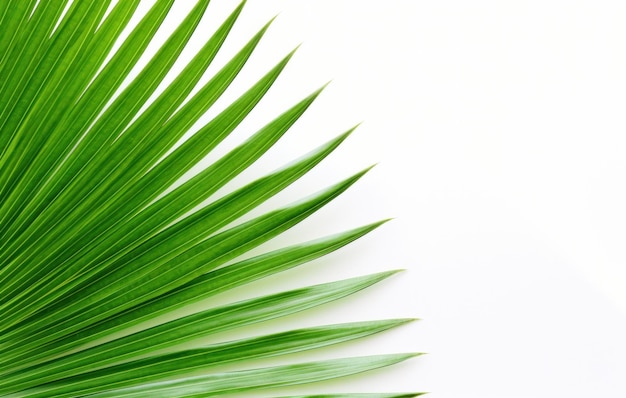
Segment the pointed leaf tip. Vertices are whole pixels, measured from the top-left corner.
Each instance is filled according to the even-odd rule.
[[[389,276],[404,272],[406,272],[406,269],[395,269],[393,270],[387,271],[389,274]]]
[[[316,90],[312,93],[312,95],[317,96],[323,91],[324,91],[330,82],[326,82],[326,83],[322,85]]]
[[[380,226],[381,225],[382,225],[388,222],[395,220],[395,218],[394,217],[391,217],[384,219],[378,222]]]
[[[381,281],[390,277],[394,275],[403,271],[405,271],[401,269],[398,269],[394,270],[384,271],[373,275],[379,276],[378,277],[380,281]]]
[[[386,322],[396,327],[408,324],[418,320],[417,318],[397,318],[395,319],[391,319],[385,320],[382,322]]]
[[[367,167],[354,175],[354,178],[358,179],[359,178],[360,178],[366,174],[377,165],[375,164],[372,165]]]
[[[288,59],[289,59],[298,51],[302,44],[303,43],[300,43],[294,47],[288,54],[286,57]]]
[[[262,29],[262,31],[263,31],[267,30],[272,23],[276,20],[279,14],[277,14],[270,18],[269,20],[264,26]]]
[[[400,353],[393,355],[395,354],[389,354],[390,356],[394,356],[398,358],[398,361],[395,363],[398,363],[406,361],[427,354],[420,352],[412,352],[408,353]]]
[[[365,230],[369,232],[373,231],[374,230],[388,222],[391,219],[385,219],[370,223],[357,228],[354,230]]]

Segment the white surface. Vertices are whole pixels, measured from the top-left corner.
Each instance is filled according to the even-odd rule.
[[[364,124],[325,165],[283,196],[288,201],[377,161],[381,164],[350,192],[296,230],[284,241],[297,241],[392,216],[398,219],[342,252],[257,287],[258,291],[275,288],[275,283],[308,284],[392,268],[406,268],[410,271],[338,305],[314,312],[311,320],[301,316],[294,321],[310,324],[384,317],[417,316],[424,320],[391,333],[309,357],[425,350],[429,355],[387,370],[308,391],[431,391],[434,398],[597,397],[626,397],[626,234],[625,185],[626,33],[626,3],[619,1],[456,1],[250,0],[228,46],[233,50],[274,14],[281,12],[239,83],[240,90],[300,42],[304,43],[268,98],[240,130],[244,135],[328,80],[335,79],[318,101],[260,168],[273,168],[363,120]],[[207,33],[237,3],[230,0],[213,0],[206,24]]]

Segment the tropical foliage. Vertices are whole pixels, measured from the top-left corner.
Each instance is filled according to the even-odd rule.
[[[240,3],[162,93],[156,91],[181,55],[208,6],[208,0],[199,0],[135,77],[128,78],[173,6],[174,0],[157,0],[136,24],[129,24],[141,1],[4,0],[0,2],[0,349],[0,397],[204,397],[313,382],[357,373],[404,361],[412,353],[338,359],[252,368],[247,361],[315,349],[371,335],[410,322],[403,319],[327,325],[210,344],[194,344],[198,339],[302,311],[349,295],[389,277],[394,271],[332,282],[185,312],[180,310],[235,288],[323,256],[363,236],[384,222],[379,222],[320,239],[253,255],[248,252],[302,221],[355,183],[366,170],[297,202],[242,221],[237,220],[303,176],[343,142],[350,130],[289,164],[214,200],[214,194],[262,156],[303,114],[319,94],[317,90],[279,115],[229,152],[190,177],[188,172],[209,154],[244,120],[280,75],[291,57],[290,53],[210,121],[194,131],[192,127],[211,108],[238,75],[269,26],[265,26],[207,81],[197,86],[244,8]],[[407,397],[419,394],[339,394],[334,397]],[[238,370],[224,370],[224,364],[238,365]],[[118,49],[114,43],[124,37]]]

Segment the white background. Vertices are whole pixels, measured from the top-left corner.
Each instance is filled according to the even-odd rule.
[[[235,52],[251,34],[274,15],[280,13],[232,92],[239,93],[299,43],[303,43],[265,102],[238,131],[243,136],[329,80],[333,80],[316,103],[275,150],[257,166],[257,171],[269,170],[296,157],[359,122],[365,122],[337,153],[297,186],[283,193],[285,203],[379,161],[379,165],[348,193],[274,245],[327,234],[390,216],[397,219],[341,252],[238,293],[248,295],[402,267],[408,271],[350,299],[275,325],[314,324],[391,317],[420,317],[420,322],[364,341],[307,356],[311,358],[423,350],[429,354],[398,366],[307,390],[311,392],[430,391],[433,398],[598,397],[626,397],[626,193],[625,121],[626,97],[626,3],[622,1],[486,1],[250,0],[217,65]],[[201,29],[207,36],[237,3],[231,0],[213,0]]]

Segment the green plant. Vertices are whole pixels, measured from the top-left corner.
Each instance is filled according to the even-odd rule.
[[[221,46],[244,6],[240,3],[172,83],[152,101],[151,97],[181,53],[208,6],[208,0],[200,0],[128,87],[122,85],[173,5],[173,0],[158,0],[115,51],[111,51],[139,5],[139,0],[120,0],[110,9],[109,1],[17,0],[0,2],[0,314],[0,397],[201,397],[316,381],[352,374],[400,362],[413,355],[401,354],[342,359],[232,371],[219,370],[224,363],[245,366],[247,360],[309,350],[371,335],[408,322],[404,319],[322,326],[202,346],[183,346],[198,338],[305,310],[359,291],[395,273],[389,272],[308,287],[184,314],[180,309],[228,290],[313,260],[341,247],[375,229],[382,221],[322,239],[243,258],[246,253],[308,217],[360,179],[364,171],[298,202],[235,225],[235,221],[304,175],[337,147],[350,131],[286,166],[206,204],[206,200],[265,153],[309,107],[320,91],[304,98],[224,156],[172,189],[173,185],[230,134],[263,97],[289,61],[291,53],[223,111],[184,141],[183,136],[230,86],[268,27],[262,29],[194,95],[190,95]],[[407,397],[419,394],[334,395],[335,396]]]

